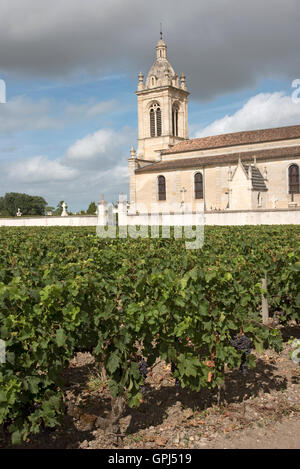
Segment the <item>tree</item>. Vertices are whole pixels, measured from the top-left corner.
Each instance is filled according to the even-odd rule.
[[[23,215],[45,215],[45,207],[47,206],[47,202],[42,197],[38,196],[32,196],[27,194],[21,193],[16,193],[12,192],[10,193],[6,193],[2,200],[1,204],[4,210],[7,214],[11,216],[15,216],[19,207]]]
[[[4,202],[4,197],[0,197],[0,216],[9,216],[9,214],[7,210],[5,209]]]
[[[89,215],[95,215],[97,210],[97,207],[94,201],[92,202],[91,202],[88,208],[86,213]]]
[[[61,216],[59,215],[61,215],[63,210],[62,205],[64,202],[65,201],[60,201],[57,205],[57,207],[55,211],[52,213],[55,215]]]

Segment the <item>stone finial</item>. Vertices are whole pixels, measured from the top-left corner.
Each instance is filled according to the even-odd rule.
[[[239,152],[238,161],[238,165],[242,164],[241,163],[241,155]]]
[[[136,156],[136,152],[133,145],[130,150],[130,152],[131,158],[135,158]]]
[[[138,84],[138,90],[143,90],[144,88],[144,75],[141,71],[138,76],[139,81]]]
[[[268,175],[267,174],[267,170],[266,166],[264,167],[263,176],[264,180],[267,180]]]
[[[248,179],[251,180],[252,178],[252,166],[253,165],[249,164],[248,171]]]
[[[178,87],[179,83],[178,76],[176,73],[173,78],[173,86]]]
[[[180,78],[181,84],[181,88],[185,90],[186,90],[186,78],[184,74],[182,73],[181,72]]]
[[[169,69],[166,69],[165,74],[165,81],[167,85],[171,84],[170,81],[170,73]]]
[[[256,155],[254,155],[254,163],[253,164],[255,168],[257,164],[256,159]]]

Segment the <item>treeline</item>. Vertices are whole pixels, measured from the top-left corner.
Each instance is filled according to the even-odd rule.
[[[24,215],[45,215],[45,211],[47,206],[47,203],[43,197],[38,196],[34,196],[21,193],[9,192],[11,193],[6,193],[4,197],[0,197],[0,216],[15,216],[19,208],[23,216]]]
[[[58,203],[56,208],[49,206],[43,197],[39,196],[34,196],[23,193],[10,192],[5,194],[6,195],[0,198],[0,217],[16,216],[19,208],[23,216],[42,216],[50,214],[60,216],[62,212],[63,200]],[[89,204],[87,211],[82,210],[76,214],[86,215],[95,215],[97,211],[97,206],[94,201]],[[68,209],[69,216],[74,214]]]

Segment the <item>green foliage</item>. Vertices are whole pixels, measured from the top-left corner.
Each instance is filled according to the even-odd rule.
[[[0,199],[0,214],[3,215],[16,216],[17,211],[19,207],[23,215],[44,215],[47,202],[41,197],[37,196],[33,196],[25,194],[12,192],[10,193],[6,193],[5,196]]]
[[[95,202],[91,202],[89,205],[89,206],[86,213],[89,215],[95,215],[97,210],[97,207]]]
[[[280,349],[281,341],[278,332],[262,325],[260,309],[261,299],[261,280],[267,272],[268,284],[267,294],[271,312],[282,309],[281,322],[293,319],[299,321],[299,253],[300,228],[296,226],[263,227],[208,227],[205,231],[205,244],[201,250],[186,250],[184,240],[176,239],[100,239],[91,228],[0,228],[0,338],[6,342],[6,363],[0,365],[0,424],[8,428],[15,443],[25,439],[29,433],[36,433],[42,428],[58,425],[63,411],[61,387],[61,373],[77,350],[89,350],[104,367],[112,397],[126,393],[130,407],[140,404],[142,379],[138,369],[139,345],[143,348],[143,354],[150,366],[159,358],[175,363],[177,370],[175,374],[183,386],[197,391],[204,387],[213,388],[223,382],[225,363],[230,368],[239,367],[242,355],[230,345],[230,337],[241,330],[251,338],[258,351],[270,346]],[[255,366],[254,355],[249,355],[247,359],[249,366]]]
[[[62,206],[64,202],[65,201],[60,201],[57,205],[57,207],[55,211],[53,213],[54,215],[59,216],[61,215],[63,210]]]

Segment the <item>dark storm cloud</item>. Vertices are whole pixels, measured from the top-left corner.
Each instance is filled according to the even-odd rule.
[[[17,73],[21,75],[62,77],[68,79],[73,73],[84,72],[92,74],[101,74],[109,72],[127,73],[134,77],[141,70],[147,73],[154,59],[154,47],[159,35],[159,23],[163,22],[168,49],[168,57],[178,74],[182,71],[187,75],[188,86],[194,98],[210,98],[219,94],[238,90],[255,84],[259,79],[279,77],[296,78],[300,75],[299,35],[300,6],[298,0],[247,0],[184,0],[152,0],[147,2],[139,0],[63,0],[42,1],[34,0],[2,0],[0,7],[1,24],[0,35],[1,52],[0,61],[0,73]]]

